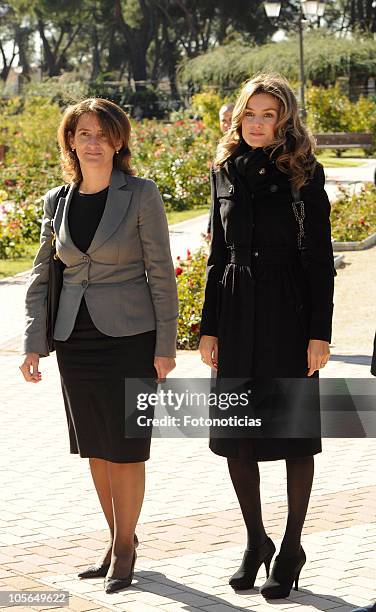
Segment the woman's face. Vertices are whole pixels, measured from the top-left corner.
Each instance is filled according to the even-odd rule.
[[[274,138],[275,127],[277,123],[279,114],[279,102],[275,97],[269,94],[261,93],[253,95],[249,98],[241,124],[242,136],[247,144],[254,148],[259,147],[264,147],[270,144]]]
[[[88,112],[81,115],[78,121],[75,133],[69,137],[71,148],[75,149],[78,158],[81,166],[92,167],[101,167],[109,165],[113,166],[113,158],[116,149],[111,143],[103,131],[102,127],[96,114]],[[121,149],[122,143],[119,141],[117,149]]]

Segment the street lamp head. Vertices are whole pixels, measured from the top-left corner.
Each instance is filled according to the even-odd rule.
[[[281,1],[279,0],[270,0],[264,2],[264,6],[267,16],[272,19],[275,19],[279,17],[279,15],[281,7]]]
[[[325,4],[326,4],[325,0],[320,0],[318,4],[318,17],[322,17],[324,15],[325,9]]]
[[[301,5],[303,12],[306,17],[314,17],[318,15],[320,2],[316,0],[301,0]]]

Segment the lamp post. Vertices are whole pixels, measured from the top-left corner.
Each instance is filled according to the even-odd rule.
[[[315,17],[319,18],[323,16],[325,9],[325,0],[318,1],[316,0],[300,0],[298,21],[299,43],[300,84],[300,93],[301,117],[305,122],[307,113],[305,103],[305,84],[304,61],[304,51],[303,38],[304,24],[306,18]],[[276,22],[279,16],[281,7],[281,0],[270,0],[264,2],[264,6],[267,16],[274,22]]]

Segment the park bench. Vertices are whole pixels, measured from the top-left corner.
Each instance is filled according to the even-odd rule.
[[[340,158],[341,150],[352,148],[360,148],[364,150],[366,154],[373,148],[373,133],[355,132],[340,132],[338,133],[324,133],[316,134],[315,137],[317,145],[317,149],[335,149],[338,157]]]

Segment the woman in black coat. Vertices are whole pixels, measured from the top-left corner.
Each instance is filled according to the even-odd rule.
[[[257,75],[244,86],[235,105],[231,128],[220,142],[212,173],[212,241],[207,270],[207,280],[201,327],[200,351],[203,362],[217,370],[219,385],[229,379],[247,380],[258,402],[259,415],[272,415],[276,408],[286,409],[286,418],[298,419],[304,401],[294,385],[290,403],[278,391],[277,379],[298,379],[312,383],[310,406],[319,409],[318,372],[328,362],[333,302],[334,270],[330,223],[330,204],[324,188],[324,171],[313,155],[313,139],[299,119],[297,101],[287,81],[278,75]],[[248,541],[241,567],[229,582],[236,589],[252,589],[259,567],[265,562],[268,580],[260,589],[265,598],[287,597],[294,581],[296,588],[300,571],[306,560],[300,541],[311,490],[314,468],[313,455],[321,451],[320,433],[312,437],[278,438],[211,437],[210,447],[213,452],[227,458],[229,470],[247,528]],[[287,470],[288,516],[286,531],[270,577],[268,569],[276,548],[264,529],[261,510],[258,461],[285,459]]]

